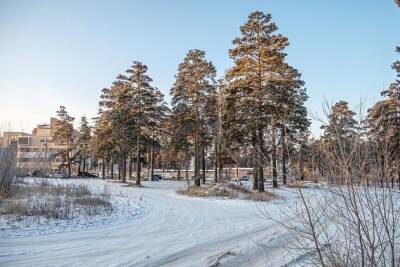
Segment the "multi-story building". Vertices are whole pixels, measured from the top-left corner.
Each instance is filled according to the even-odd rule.
[[[17,144],[17,168],[24,171],[29,171],[38,170],[47,172],[57,170],[60,168],[62,161],[57,155],[59,151],[66,148],[67,145],[54,142],[53,137],[57,129],[55,117],[50,119],[50,124],[41,124],[34,128],[31,134],[22,132],[4,132],[1,140],[4,149],[12,144]]]

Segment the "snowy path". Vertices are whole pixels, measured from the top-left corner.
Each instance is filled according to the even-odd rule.
[[[287,242],[288,236],[278,231],[270,222],[257,217],[258,211],[257,206],[254,202],[235,200],[212,200],[182,197],[175,194],[177,188],[182,187],[184,183],[165,181],[160,182],[145,182],[143,188],[123,187],[119,184],[112,184],[113,189],[121,191],[129,196],[137,199],[143,196],[143,200],[150,205],[148,214],[143,217],[133,219],[129,222],[106,226],[92,230],[25,237],[0,239],[0,266],[161,266],[209,266],[220,261],[220,266],[279,266],[285,262],[280,261],[286,252],[281,246]],[[281,201],[274,201],[268,204],[268,209],[278,210]],[[269,247],[276,247],[267,249],[255,243],[262,242],[267,242]]]

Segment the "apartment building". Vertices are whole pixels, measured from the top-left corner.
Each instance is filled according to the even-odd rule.
[[[41,124],[34,128],[31,134],[22,132],[4,132],[1,139],[3,148],[7,148],[12,144],[17,144],[17,166],[19,170],[30,172],[35,170],[46,171],[46,172],[58,170],[62,161],[57,155],[59,151],[66,148],[65,144],[60,144],[52,140],[57,129],[56,123],[57,119],[51,117],[50,124]]]

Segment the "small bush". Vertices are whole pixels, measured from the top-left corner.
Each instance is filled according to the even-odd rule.
[[[177,193],[193,197],[219,197],[233,199],[237,199],[259,201],[267,201],[278,197],[276,195],[270,192],[261,192],[253,191],[235,184],[227,183],[229,184],[217,184],[209,186],[198,187],[194,186],[189,187],[189,189],[182,189],[177,191]]]
[[[16,158],[17,148],[16,144],[12,144],[8,147],[4,148],[1,154],[0,155],[0,192],[3,196],[8,194],[10,192],[11,188],[15,181],[16,173],[17,175],[16,164]]]

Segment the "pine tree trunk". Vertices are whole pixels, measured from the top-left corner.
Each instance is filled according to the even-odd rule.
[[[299,158],[299,168],[300,176],[300,180],[304,180],[304,160],[303,151],[304,149],[303,140],[300,145]],[[343,178],[343,174],[341,179],[343,184],[344,179]],[[343,171],[344,174],[347,171]],[[348,168],[344,167],[345,170]]]
[[[133,164],[132,160],[132,156],[129,156],[129,180],[131,180],[132,176],[132,162]]]
[[[215,183],[219,182],[218,179],[218,160],[216,156],[215,155],[214,162],[214,181]]]
[[[304,161],[302,155],[300,158],[299,168],[300,166],[300,180],[304,180]]]
[[[205,148],[203,145],[202,152],[202,183],[205,184],[206,182],[206,163],[205,152]]]
[[[153,180],[154,174],[154,142],[152,139],[152,144],[150,158],[150,179]],[[154,134],[153,137],[154,139]]]
[[[257,160],[256,143],[256,135],[253,131],[252,141],[252,145],[253,149],[252,150],[252,155],[253,173],[253,190],[258,190],[259,186],[258,177],[258,170],[257,168],[258,164]]]
[[[140,177],[141,171],[141,164],[140,147],[140,134],[138,130],[136,141],[136,158],[137,156],[136,163],[136,185],[141,185]]]
[[[187,148],[186,152],[185,161],[185,176],[187,183],[187,187],[189,191],[190,182],[189,181],[189,152]]]
[[[400,190],[400,162],[399,155],[397,155],[397,159],[396,160],[397,164],[395,165],[397,165],[396,167],[397,169],[398,187]]]
[[[396,155],[396,165],[397,177],[398,187],[400,190],[400,157],[398,149],[400,148],[400,136],[397,136],[396,141],[396,143],[397,151],[395,151]],[[398,135],[400,135],[400,131],[399,126],[400,122],[397,123],[396,131]],[[396,114],[399,119],[400,114]]]
[[[180,180],[181,180],[181,155],[178,151],[178,157],[177,172],[177,179]]]
[[[219,164],[218,178],[218,182],[220,183],[223,182],[223,173],[224,165],[221,161]]]
[[[152,176],[150,176],[151,167],[150,163],[151,159],[151,153],[148,153],[146,154],[147,158],[147,176],[149,181],[153,180],[152,179]]]
[[[380,166],[380,187],[383,188],[383,183],[385,175],[385,167],[384,162],[385,162],[383,153],[381,153],[380,158],[380,162],[379,160]]]
[[[118,180],[121,180],[121,164],[119,161],[118,168]]]
[[[87,171],[86,170],[86,157],[84,157],[83,160],[83,172]]]
[[[199,156],[200,152],[199,145],[199,119],[197,107],[196,106],[195,117],[196,115],[195,122],[195,163],[194,170],[195,182],[195,186],[200,186],[200,170],[199,161],[200,157]]]
[[[275,119],[276,118],[272,117],[271,122],[271,140],[272,144],[271,145],[272,161],[273,179],[273,188],[277,188],[278,187],[277,178],[277,160],[276,141],[276,130]]]
[[[218,157],[219,159],[218,155],[219,151],[218,153],[218,142],[217,138],[215,138],[216,142],[215,140],[214,155],[214,182],[217,183],[218,181],[218,173],[217,175],[218,169]]]
[[[111,179],[114,179],[114,163],[112,157],[110,161],[111,167],[110,166],[111,171]]]
[[[237,155],[236,160],[236,179],[239,179],[239,150],[237,150],[237,154],[236,157]]]
[[[263,133],[262,128],[263,127],[259,126],[258,136],[259,150],[258,155],[259,155],[258,174],[258,183],[259,181],[258,190],[260,192],[264,192],[264,183],[263,164],[263,146],[264,148],[263,139]]]
[[[67,152],[67,157],[68,171],[68,177],[71,177],[71,160],[69,154],[69,152]]]
[[[81,176],[81,160],[79,160],[78,167],[78,176]]]
[[[127,158],[126,153],[124,153],[123,158],[123,163],[122,161],[123,166],[122,171],[123,169],[122,179],[123,177],[123,183],[126,183],[126,160]]]
[[[102,165],[102,177],[104,181],[105,179],[105,161],[103,158]]]
[[[286,152],[287,154],[286,147],[286,142],[285,137],[286,139],[286,133],[284,125],[282,125],[282,180],[284,185],[288,184],[287,183],[287,178],[286,161]]]

